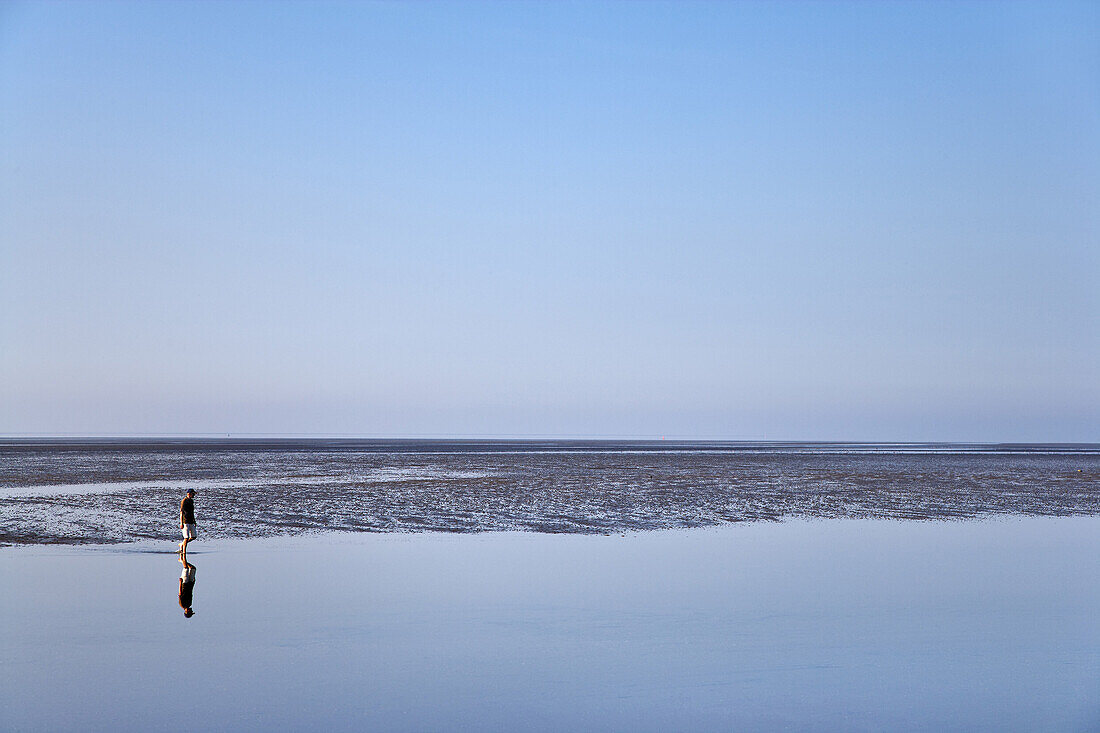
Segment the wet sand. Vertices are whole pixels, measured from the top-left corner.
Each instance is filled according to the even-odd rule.
[[[177,602],[180,564],[167,542],[75,547],[0,548],[0,729],[7,730],[535,730],[1096,730],[1100,721],[1100,517],[1029,517],[964,522],[794,521],[604,536],[521,533],[451,534],[346,534],[196,542],[188,556],[196,570],[193,619],[185,619]]]
[[[377,441],[335,448],[323,442],[297,446],[228,444],[223,441],[174,445],[109,442],[96,446],[74,444],[5,446],[0,440],[0,544],[89,544],[171,539],[175,534],[174,520],[184,489],[197,489],[197,511],[207,538],[251,538],[325,531],[382,532],[474,532],[529,531],[549,533],[613,534],[625,531],[692,528],[759,520],[798,519],[971,519],[1001,515],[1075,516],[1100,514],[1100,445],[1016,446],[835,444],[742,444],[680,443],[665,445],[596,441],[585,443],[486,441],[482,443]]]

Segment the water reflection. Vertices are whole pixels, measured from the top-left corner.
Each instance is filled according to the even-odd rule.
[[[189,618],[195,614],[192,608],[193,600],[193,591],[195,583],[195,566],[188,562],[185,554],[180,554],[180,561],[184,566],[180,576],[179,585],[179,604],[183,611],[184,616]]]

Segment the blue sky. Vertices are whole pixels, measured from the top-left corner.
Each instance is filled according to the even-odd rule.
[[[791,439],[1099,441],[1100,418],[1100,5],[984,3],[512,3],[490,4],[89,3],[5,4],[0,9],[0,427],[2,433],[327,433],[377,435],[598,435]]]

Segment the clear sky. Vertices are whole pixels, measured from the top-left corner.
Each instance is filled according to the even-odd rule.
[[[1100,5],[1047,3],[524,3],[472,4],[96,3],[0,4],[0,433],[328,433],[374,435],[534,435],[716,437],[747,439],[1100,441]]]

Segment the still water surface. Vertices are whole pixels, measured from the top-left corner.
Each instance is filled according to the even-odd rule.
[[[963,522],[791,521],[608,536],[519,533],[447,534],[347,534],[196,542],[188,558],[195,569],[192,618],[185,618],[179,603],[181,564],[168,543],[0,549],[0,711],[0,729],[44,731],[249,730],[936,730],[1096,730],[1100,725],[1100,517],[1031,517]]]

